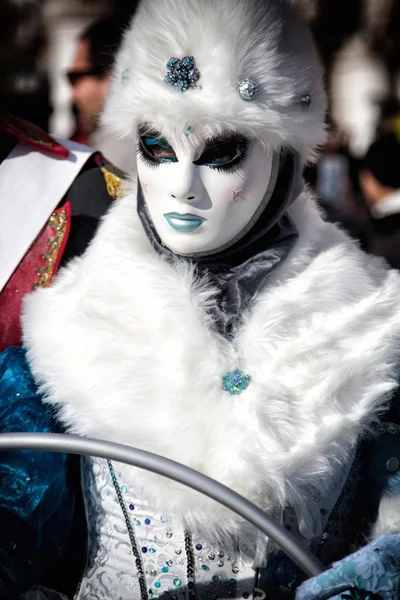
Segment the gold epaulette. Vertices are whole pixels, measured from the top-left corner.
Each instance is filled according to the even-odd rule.
[[[108,194],[114,199],[118,199],[122,198],[125,192],[126,188],[126,183],[128,179],[128,175],[103,157],[97,161],[97,163],[104,177]]]

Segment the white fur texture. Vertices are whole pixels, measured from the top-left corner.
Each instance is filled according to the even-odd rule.
[[[379,508],[378,517],[372,531],[372,536],[375,540],[384,534],[400,533],[400,498],[397,496],[386,495],[381,498]]]
[[[187,126],[191,126],[191,136],[203,137],[228,130],[234,130],[259,139],[270,148],[288,147],[297,150],[304,158],[325,139],[324,127],[325,99],[322,81],[322,72],[306,25],[300,21],[284,0],[154,0],[142,2],[125,36],[121,51],[117,59],[114,78],[102,121],[114,134],[122,138],[135,135],[138,123],[151,124],[169,139],[181,140]],[[191,89],[183,93],[163,81],[167,62],[171,57],[182,58],[188,55],[194,56],[200,76],[197,89]],[[256,100],[249,102],[242,100],[237,91],[237,83],[244,78],[256,80],[260,91]],[[308,109],[301,108],[300,99],[305,94],[310,94],[313,102]],[[122,74],[129,77],[122,81]]]
[[[291,207],[291,215],[300,231],[299,243],[245,313],[232,343],[214,332],[207,308],[217,293],[206,280],[199,281],[190,265],[178,264],[175,268],[162,260],[151,247],[136,214],[133,193],[114,206],[85,255],[60,274],[52,288],[35,292],[26,300],[24,321],[25,341],[34,375],[41,381],[49,403],[58,409],[61,420],[71,432],[133,445],[172,458],[217,479],[269,511],[301,501],[311,488],[324,491],[331,472],[342,464],[359,436],[372,422],[395,386],[400,345],[400,276],[376,259],[366,256],[336,226],[323,222],[307,194],[303,194]],[[218,526],[231,533],[238,526],[238,518],[213,502],[156,475],[132,470],[132,477],[144,487],[144,492],[160,508],[182,514],[189,523],[205,530]],[[241,396],[232,396],[221,390],[221,377],[236,367],[253,376],[250,386]]]

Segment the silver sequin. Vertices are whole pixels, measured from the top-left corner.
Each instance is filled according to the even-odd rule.
[[[306,93],[300,99],[300,106],[304,109],[306,109],[310,107],[312,99],[310,94]]]
[[[259,91],[258,86],[254,80],[248,78],[244,78],[238,83],[237,87],[239,95],[243,100],[248,101],[253,101],[256,97]]]

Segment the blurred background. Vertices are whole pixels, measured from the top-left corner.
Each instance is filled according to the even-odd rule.
[[[329,137],[317,163],[305,170],[306,181],[314,188],[320,203],[329,219],[339,222],[369,252],[383,256],[397,269],[400,265],[400,0],[293,0],[310,24],[325,70],[329,104],[327,122]],[[137,4],[136,0],[0,0],[0,108],[29,120],[56,135],[87,143],[99,149],[120,168],[128,168],[123,148],[105,135],[98,123],[97,116],[102,109],[123,27],[134,13]]]

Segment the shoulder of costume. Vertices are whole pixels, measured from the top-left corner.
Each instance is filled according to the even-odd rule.
[[[68,191],[59,210],[64,211],[69,223],[68,230],[68,242],[65,246],[59,265],[63,266],[70,260],[83,254],[95,235],[101,218],[105,215],[114,201],[118,200],[123,196],[125,183],[127,179],[127,175],[112,164],[100,152],[95,152],[88,160]]]
[[[89,214],[93,216],[101,217],[114,200],[120,199],[124,193],[124,186],[128,177],[126,173],[119,169],[104,157],[101,153],[96,151],[90,157],[74,181],[67,193],[66,198],[71,204],[72,210],[72,214]]]
[[[2,226],[0,230],[0,245],[8,250],[0,266],[0,351],[11,345],[20,345],[20,315],[23,296],[37,287],[46,287],[50,285],[59,268],[69,260],[83,253],[95,234],[99,221],[107,211],[114,200],[122,196],[126,175],[93,149],[70,141],[57,141],[39,128],[15,117],[0,115],[0,135],[17,142],[9,146],[11,151],[0,164],[0,209],[2,216]],[[19,216],[24,212],[24,221],[19,222]],[[20,199],[20,210],[14,210]],[[43,177],[49,185],[43,186]]]

